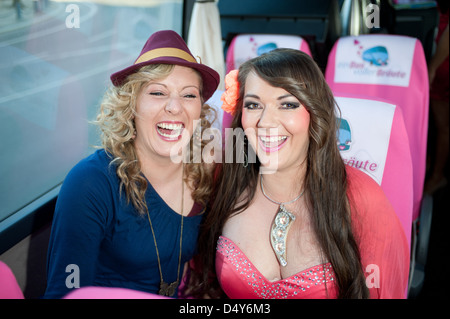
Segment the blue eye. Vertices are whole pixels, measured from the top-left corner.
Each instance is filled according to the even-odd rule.
[[[149,95],[156,96],[161,96],[165,95],[161,92],[157,91],[153,92],[150,92]]]

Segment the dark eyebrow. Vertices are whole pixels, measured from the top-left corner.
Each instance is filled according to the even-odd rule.
[[[281,100],[285,98],[292,97],[293,97],[295,96],[291,94],[288,94],[280,96],[277,98],[277,100]]]
[[[259,96],[258,96],[254,94],[247,94],[243,97],[246,98],[253,98],[260,99]]]
[[[294,95],[290,94],[287,94],[280,96],[276,99],[279,100],[281,100],[285,98],[292,97],[294,97]],[[260,99],[260,97],[254,94],[247,94],[243,97],[246,98],[248,97],[253,98]]]

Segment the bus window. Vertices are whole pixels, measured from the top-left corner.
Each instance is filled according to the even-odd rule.
[[[0,230],[16,215],[50,192],[55,193],[69,170],[81,159],[94,150],[93,145],[99,145],[97,128],[88,122],[96,119],[100,99],[110,83],[109,75],[132,62],[150,34],[160,29],[171,29],[181,34],[182,28],[183,0],[96,0],[92,1],[38,0],[12,0],[0,2],[0,179]]]

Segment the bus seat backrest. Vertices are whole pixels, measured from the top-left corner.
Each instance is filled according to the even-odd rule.
[[[168,297],[127,288],[105,287],[87,286],[75,289],[62,298],[64,299],[167,299]]]
[[[24,299],[24,295],[13,273],[9,267],[4,262],[0,261],[0,299]]]
[[[412,164],[407,134],[401,109],[393,104],[370,98],[356,98],[352,96],[339,95],[335,97],[340,113],[337,143],[342,157],[347,165],[360,169],[373,178],[381,187],[395,210],[404,230],[409,244],[411,243],[411,232],[413,205]]]
[[[402,111],[409,142],[413,167],[414,206],[413,215],[414,220],[419,216],[425,176],[428,126],[428,98],[429,94],[427,66],[423,49],[420,41],[412,37],[393,35],[370,34],[357,36],[343,37],[336,42],[329,55],[325,76],[328,83],[334,93],[361,94],[375,98],[383,99],[399,107]]]
[[[277,48],[289,48],[301,50],[311,56],[311,52],[308,44],[302,37],[293,35],[263,34],[240,34],[235,36],[231,42],[226,55],[226,72],[236,69],[244,62],[250,59]]]

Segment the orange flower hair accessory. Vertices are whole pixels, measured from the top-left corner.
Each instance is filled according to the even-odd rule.
[[[236,107],[237,101],[239,97],[239,89],[238,74],[238,70],[232,70],[226,75],[225,80],[225,91],[221,97],[221,101],[223,102],[222,109],[226,112],[234,116],[236,112]]]

